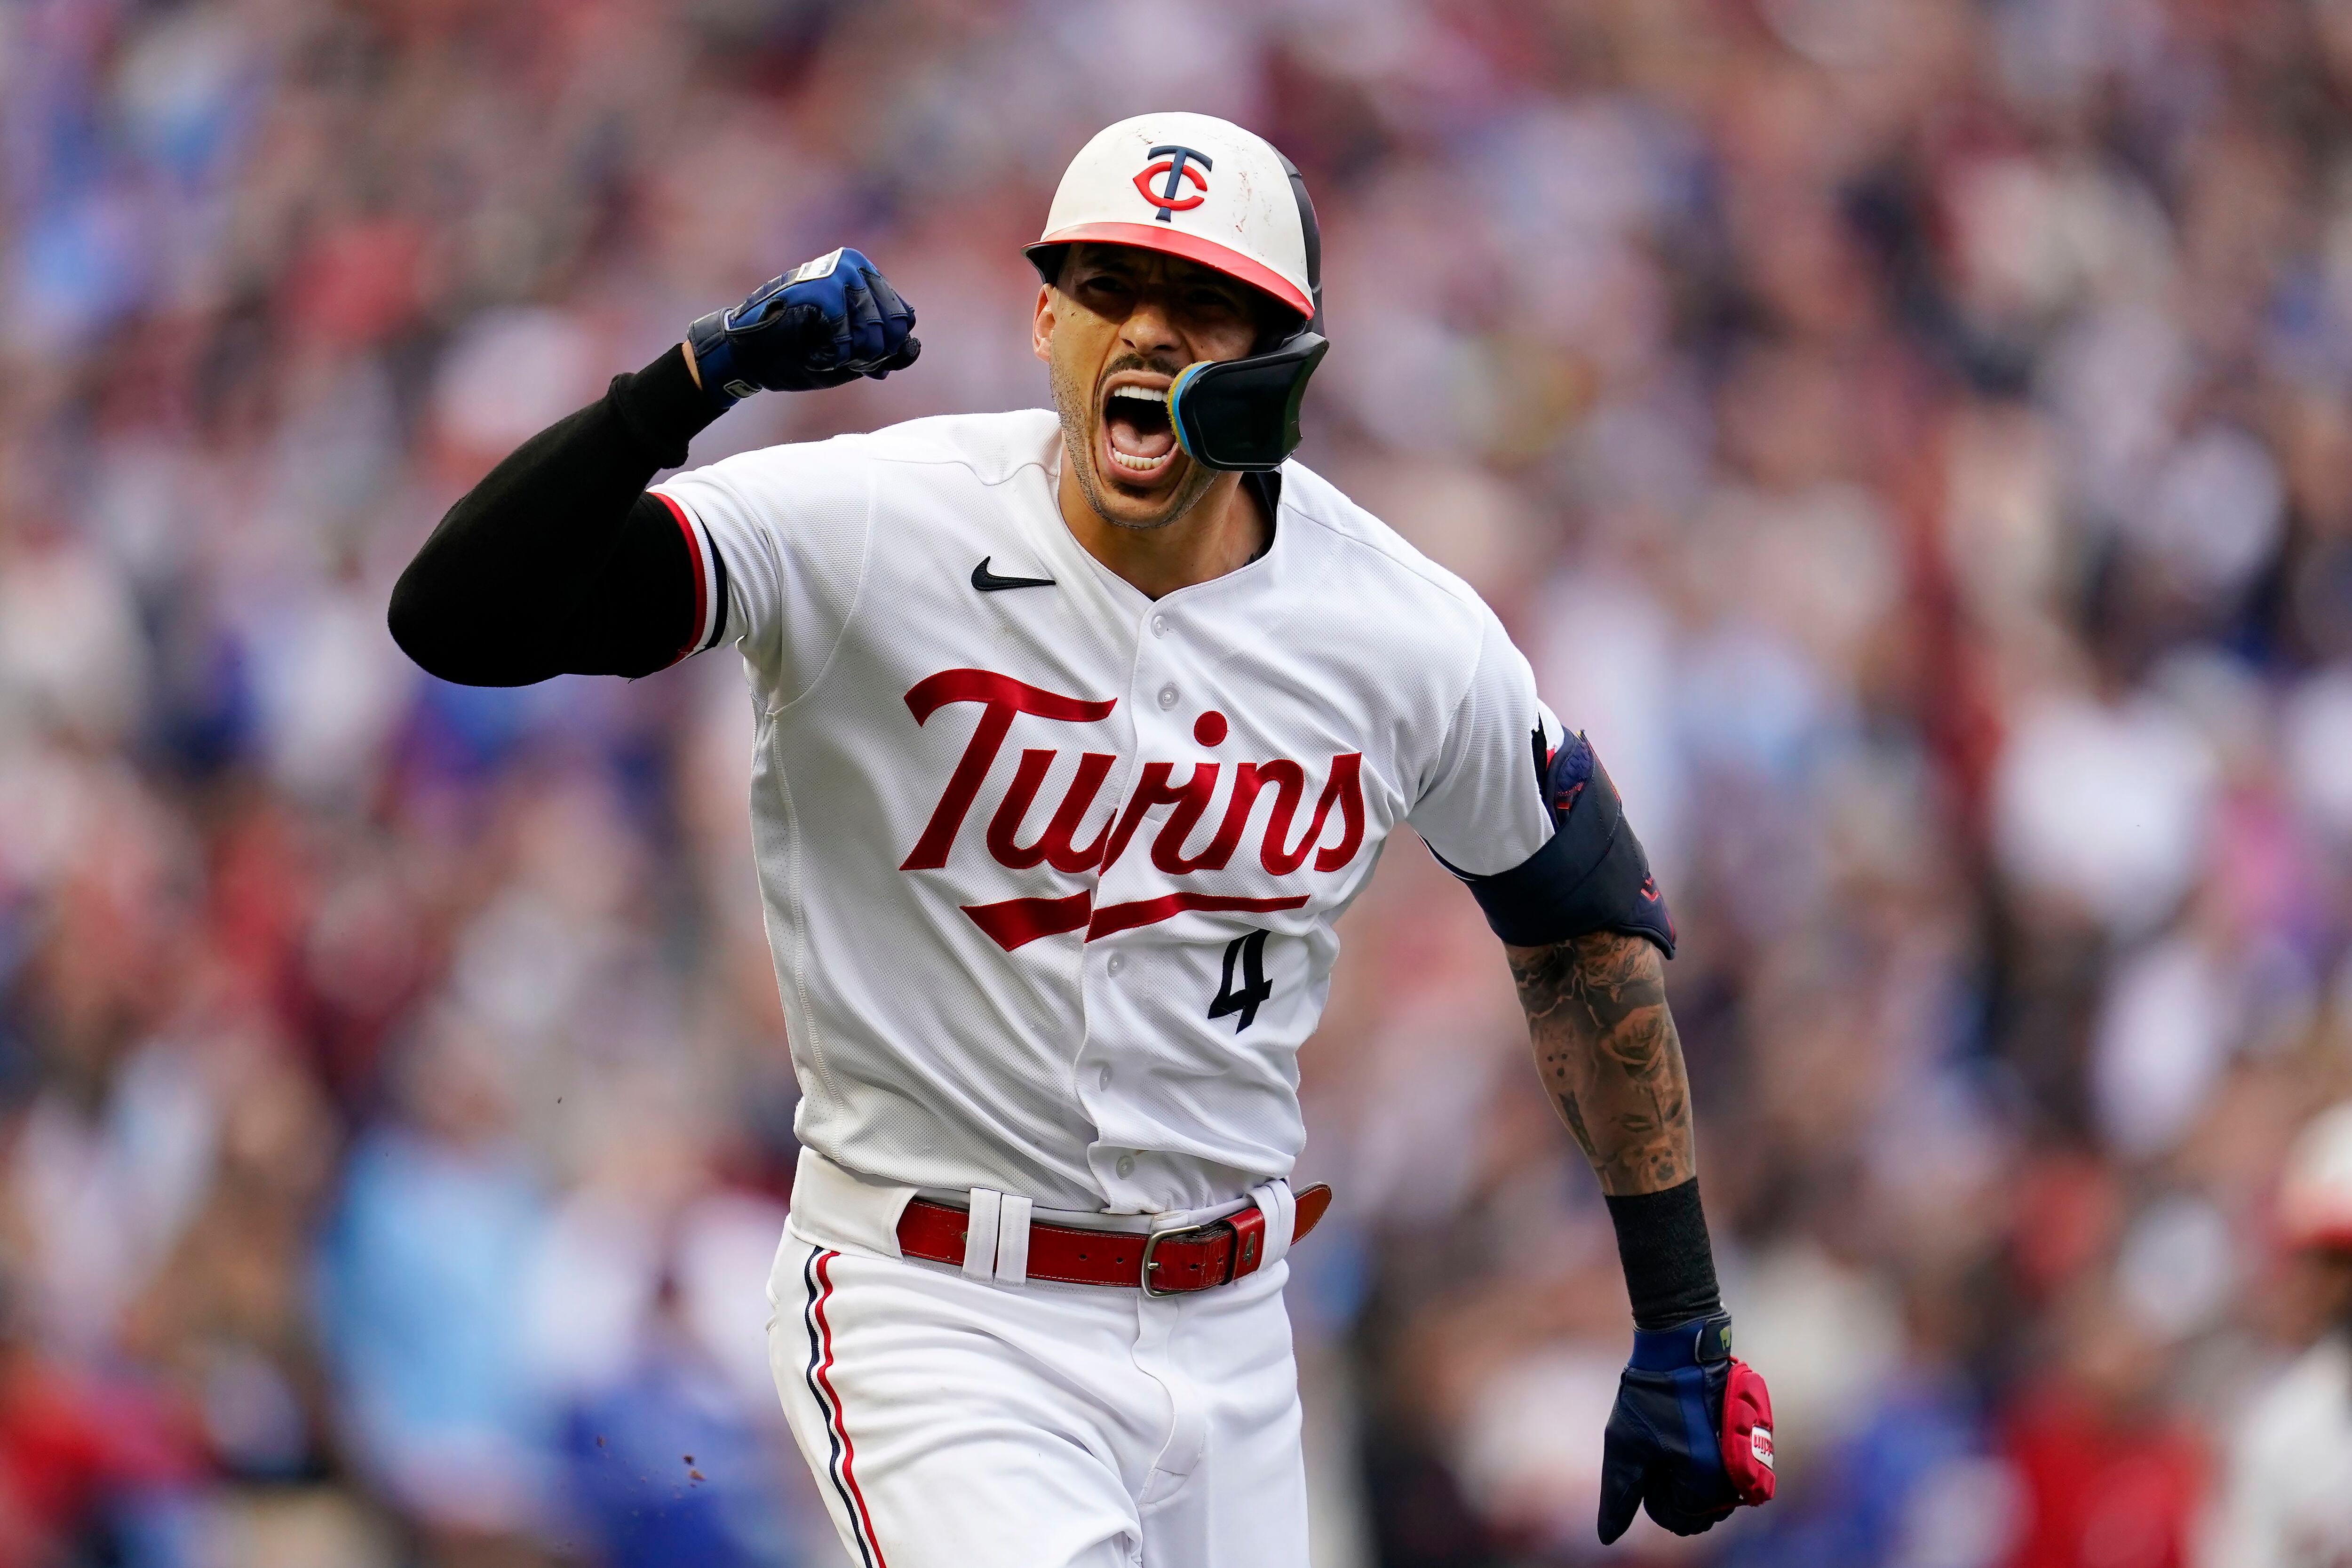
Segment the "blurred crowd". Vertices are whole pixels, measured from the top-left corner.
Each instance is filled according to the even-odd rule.
[[[793,1087],[748,854],[749,706],[726,653],[651,679],[480,691],[423,678],[384,634],[389,584],[447,504],[511,446],[781,268],[844,242],[871,254],[921,312],[922,363],[885,384],[748,402],[698,441],[694,459],[934,412],[1041,405],[1023,259],[1064,162],[1102,123],[1151,107],[1223,113],[1267,134],[1305,169],[1322,215],[1330,337],[1300,453],[1492,600],[1621,784],[1684,932],[1668,977],[1700,1110],[1703,1183],[1742,1351],[1773,1384],[1782,1500],[1696,1541],[1592,1542],[1601,1432],[1628,1332],[1598,1189],[1535,1084],[1502,959],[1470,902],[1408,836],[1353,912],[1327,1024],[1304,1058],[1308,1176],[1339,1185],[1335,1219],[1293,1260],[1320,1568],[1659,1563],[1753,1568],[2196,1568],[2229,1558],[2213,1517],[2236,1422],[2340,1306],[2276,1236],[2280,1152],[2352,1076],[2352,6],[2305,0],[4,0],[0,18],[0,1568],[339,1568],[837,1564],[840,1552],[781,1426],[761,1332],[793,1157]]]

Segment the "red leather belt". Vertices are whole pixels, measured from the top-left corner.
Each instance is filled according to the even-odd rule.
[[[1213,1289],[1255,1271],[1263,1264],[1265,1216],[1254,1205],[1228,1216],[1203,1224],[1150,1234],[1081,1228],[1032,1221],[1026,1270],[1027,1278],[1056,1282],[1139,1288],[1156,1297]],[[968,1211],[919,1197],[908,1202],[896,1228],[904,1255],[942,1264],[961,1265],[965,1253]],[[1323,1217],[1332,1196],[1328,1184],[1318,1184],[1295,1193],[1294,1244],[1307,1236]]]

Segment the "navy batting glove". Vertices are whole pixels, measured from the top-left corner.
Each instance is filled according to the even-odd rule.
[[[1600,1541],[1608,1545],[1622,1535],[1642,1506],[1660,1526],[1679,1536],[1702,1533],[1741,1504],[1761,1505],[1774,1494],[1769,1395],[1757,1373],[1730,1355],[1730,1318],[1721,1314],[1660,1331],[1638,1332],[1605,1435],[1599,1523]]]
[[[856,249],[843,247],[770,281],[732,310],[711,312],[692,323],[687,337],[703,390],[721,411],[759,390],[809,390],[835,386],[866,375],[880,379],[916,362],[921,344],[911,333],[917,315],[873,264]]]

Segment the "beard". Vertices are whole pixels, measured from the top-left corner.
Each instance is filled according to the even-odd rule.
[[[1093,383],[1082,385],[1076,374],[1056,360],[1051,362],[1051,383],[1067,459],[1089,507],[1108,524],[1135,531],[1155,531],[1181,521],[1199,503],[1215,479],[1217,473],[1188,458],[1183,479],[1162,498],[1160,512],[1150,518],[1135,519],[1116,516],[1106,503],[1104,481],[1097,468],[1097,448],[1092,424],[1099,411],[1101,380],[1125,370],[1164,370],[1138,355],[1127,354],[1108,364]]]

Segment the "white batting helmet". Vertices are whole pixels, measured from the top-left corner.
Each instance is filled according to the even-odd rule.
[[[2292,1247],[2352,1250],[2352,1102],[2344,1102],[2322,1113],[2305,1128],[2290,1148],[2283,1175],[2280,1196],[2281,1225],[2285,1238]]]
[[[1307,319],[1316,315],[1318,284],[1312,216],[1287,161],[1265,140],[1224,120],[1195,113],[1166,112],[1138,116],[1111,125],[1093,137],[1071,162],[1055,193],[1042,237],[1024,249],[1049,284],[1058,275],[1060,247],[1086,241],[1141,247],[1179,256],[1225,273],[1272,296]]]

